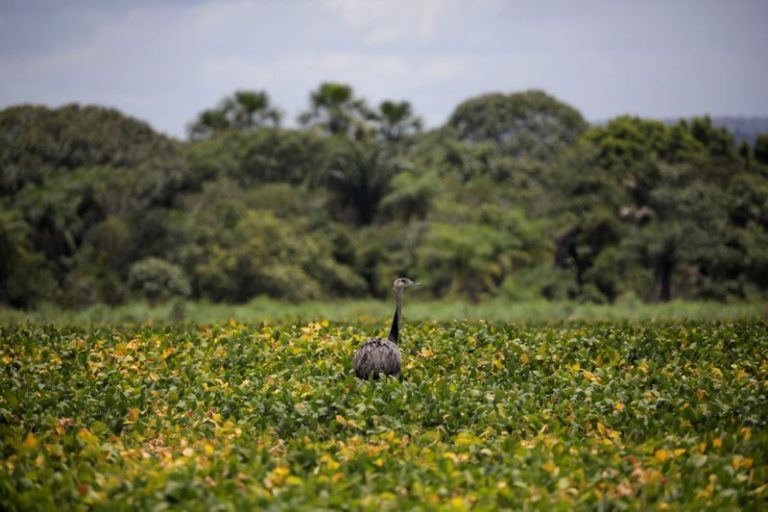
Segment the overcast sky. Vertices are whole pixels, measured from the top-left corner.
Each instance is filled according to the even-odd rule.
[[[375,104],[382,99],[409,100],[431,128],[444,122],[459,102],[485,92],[513,92],[538,87],[579,109],[588,120],[603,120],[626,112],[651,117],[675,117],[708,113],[712,115],[768,115],[768,1],[655,0],[651,1],[375,0],[235,0],[231,1],[129,0],[0,0],[0,107],[26,102],[56,106],[71,102],[112,106],[150,123],[155,129],[184,138],[187,124],[201,111],[237,89],[265,89],[291,125],[308,103],[308,95],[322,80],[351,83],[357,94]]]

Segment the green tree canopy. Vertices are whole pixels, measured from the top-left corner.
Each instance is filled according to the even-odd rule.
[[[768,165],[768,133],[761,133],[757,138],[755,142],[754,147],[753,154],[756,161],[764,165]]]
[[[380,103],[378,110],[375,114],[375,118],[378,123],[378,131],[385,140],[392,141],[396,141],[407,135],[417,133],[421,131],[423,122],[420,117],[416,116],[413,112],[411,104],[407,101],[397,102],[387,100]]]
[[[501,151],[516,156],[531,156],[535,158],[547,159],[566,146],[573,144],[588,126],[579,111],[538,90],[505,95],[497,93],[488,94],[470,99],[456,107],[446,126],[456,131],[457,136],[462,142],[473,143],[487,141],[495,143]]]
[[[0,111],[0,194],[12,194],[18,191],[27,183],[42,184],[46,179],[87,166],[131,169],[141,166],[153,167],[157,172],[169,173],[178,167],[183,156],[183,147],[178,143],[153,131],[147,124],[127,116],[113,109],[72,104],[56,109],[27,105],[13,107]]]
[[[499,294],[511,298],[565,298],[602,302],[637,296],[648,300],[761,298],[768,289],[768,167],[768,140],[761,136],[753,148],[736,146],[731,135],[705,117],[672,123],[623,116],[589,129],[578,111],[540,91],[480,96],[459,104],[446,127],[424,132],[409,102],[384,101],[371,112],[349,85],[326,81],[312,92],[310,109],[302,117],[304,129],[283,129],[265,91],[238,91],[201,115],[191,141],[179,142],[154,132],[148,125],[109,109],[71,105],[57,109],[23,105],[0,111],[0,302],[26,308],[47,299],[72,308],[95,303],[117,304],[136,296],[138,270],[152,262],[150,269],[175,268],[187,278],[194,299],[241,302],[262,294],[289,299],[389,294],[393,275],[415,275],[434,296],[455,295],[474,300]]]
[[[189,127],[190,138],[194,140],[206,139],[218,133],[231,129],[242,130],[251,128],[268,126],[275,127],[279,126],[282,117],[279,110],[271,106],[267,93],[263,91],[242,91],[234,91],[233,95],[222,100],[217,108],[202,111],[198,117]]]
[[[160,258],[150,257],[136,262],[130,268],[128,276],[128,283],[131,288],[149,301],[153,302],[169,298],[173,296],[186,296],[190,294],[190,285],[182,270],[178,267]]]
[[[326,133],[333,135],[345,135],[358,139],[364,137],[370,130],[366,123],[374,117],[364,100],[355,98],[353,89],[350,85],[332,82],[325,82],[320,84],[316,90],[310,93],[310,106],[309,110],[301,114],[298,119],[302,126],[319,129]]]
[[[337,218],[351,220],[359,225],[366,225],[373,222],[379,210],[380,203],[390,189],[390,180],[400,171],[400,164],[387,147],[381,144],[346,141],[340,143],[327,168],[320,178],[320,183],[328,189],[331,195],[331,208]]]

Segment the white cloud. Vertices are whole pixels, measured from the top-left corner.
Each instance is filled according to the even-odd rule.
[[[407,99],[431,126],[443,121],[460,100],[489,91],[511,92],[536,86],[580,108],[588,117],[603,118],[634,108],[638,114],[671,116],[701,111],[765,114],[768,71],[755,64],[768,44],[768,35],[760,23],[762,9],[700,8],[698,3],[682,1],[669,11],[659,3],[644,3],[642,9],[586,2],[577,6],[490,0],[363,0],[205,1],[190,3],[87,3],[88,8],[63,3],[54,11],[3,11],[0,17],[0,76],[12,78],[0,81],[0,107],[25,101],[57,105],[69,101],[110,105],[151,122],[158,129],[183,137],[183,127],[199,112],[237,89],[265,89],[290,120],[308,105],[308,94],[322,81],[350,82],[357,95],[375,103],[383,99]],[[692,12],[700,16],[696,24],[687,23]]]
[[[406,40],[430,41],[433,37],[436,25],[440,19],[455,2],[450,0],[327,0],[327,7],[351,27],[366,31],[365,41],[369,43],[390,43]]]

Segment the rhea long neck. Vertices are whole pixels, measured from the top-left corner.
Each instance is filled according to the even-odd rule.
[[[394,289],[396,306],[390,331],[388,339],[396,343],[398,342],[399,330],[399,325],[401,316],[402,304],[402,288],[398,287]]]

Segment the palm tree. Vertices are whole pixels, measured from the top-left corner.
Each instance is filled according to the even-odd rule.
[[[213,109],[206,109],[198,115],[197,120],[189,126],[189,135],[192,140],[201,140],[209,138],[216,134],[225,130],[230,127],[229,123],[224,113],[219,110]]]
[[[197,140],[205,139],[223,131],[234,129],[247,129],[268,126],[278,127],[281,120],[281,115],[278,109],[271,106],[267,93],[263,91],[236,91],[233,95],[222,100],[217,108],[205,110],[199,114],[197,120],[189,126],[190,139]]]
[[[422,121],[420,117],[414,115],[410,103],[406,101],[399,102],[395,102],[387,100],[382,102],[379,106],[379,111],[376,116],[379,124],[379,133],[387,140],[392,141],[397,140],[406,135],[412,133],[418,133],[422,127]]]
[[[382,200],[389,190],[391,178],[399,172],[400,168],[381,144],[365,142],[345,142],[343,148],[337,152],[328,171],[323,180],[335,198],[334,204],[340,206],[342,210],[350,210],[356,222],[360,225],[367,225],[372,223]]]
[[[232,98],[224,100],[222,109],[230,122],[231,126],[235,128],[247,128],[271,125],[275,127],[279,126],[281,118],[281,114],[278,110],[270,106],[269,98],[266,92],[262,91],[236,91]]]
[[[362,99],[355,99],[352,87],[345,84],[326,82],[321,84],[316,91],[310,93],[310,110],[300,115],[298,119],[302,126],[317,127],[332,135],[347,135],[359,139],[363,137],[366,131],[366,120],[371,119],[372,115]]]

